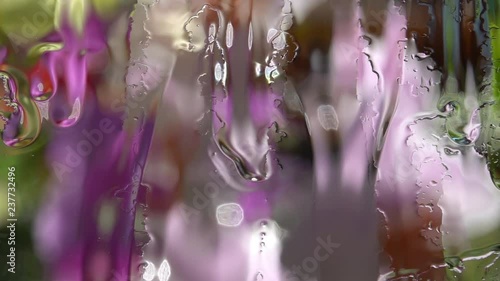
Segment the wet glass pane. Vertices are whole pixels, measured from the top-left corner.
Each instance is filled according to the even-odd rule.
[[[1,0],[0,13],[0,280],[15,281],[402,281],[500,281],[500,14],[499,0],[23,0]]]

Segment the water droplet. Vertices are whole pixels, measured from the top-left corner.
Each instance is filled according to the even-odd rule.
[[[152,262],[146,261],[146,265],[144,268],[144,272],[142,276],[142,278],[146,281],[151,281],[155,278],[156,274],[156,268],[154,264]]]
[[[276,29],[272,28],[268,30],[267,37],[267,42],[271,43],[274,38],[275,38],[279,31]]]
[[[169,264],[167,260],[165,258],[158,269],[157,273],[159,281],[167,281],[169,278],[171,274],[171,269]]]
[[[282,100],[279,99],[275,99],[274,102],[274,107],[279,108],[282,104]]]
[[[460,154],[460,151],[456,149],[453,149],[446,147],[444,149],[445,154],[449,156],[457,155]]]
[[[40,114],[35,102],[31,97],[29,90],[28,82],[25,74],[21,71],[3,64],[0,68],[0,82],[3,86],[0,86],[0,132],[3,142],[7,145],[13,147],[23,147],[27,146],[36,140],[40,132],[41,126]]]
[[[226,34],[226,46],[229,48],[231,48],[233,44],[233,39],[234,33],[233,26],[231,22],[230,21],[227,25]]]
[[[285,49],[287,45],[286,41],[286,37],[285,33],[281,32],[276,36],[274,37],[272,41],[273,47],[274,49],[279,50],[283,50]]]
[[[292,4],[290,0],[286,0],[288,1],[284,1],[284,4],[282,9],[282,13],[289,14],[287,13],[292,13]]]
[[[236,138],[228,140],[231,136],[224,135],[226,131],[221,129],[219,132],[219,140],[218,145],[221,150],[235,165],[239,174],[245,179],[251,181],[262,181],[268,179],[271,175],[269,164],[269,160],[267,157],[269,150],[269,145],[264,142],[259,142],[255,141],[250,143],[246,141],[237,142],[237,140],[245,137],[245,134],[237,136]],[[253,134],[252,132],[247,135]]]
[[[222,72],[223,72],[221,64],[218,62],[217,62],[214,68],[214,76],[215,80],[217,83],[221,81],[222,79]]]
[[[216,208],[216,217],[219,224],[224,226],[231,227],[235,227],[240,225],[243,220],[244,216],[244,212],[242,208],[239,204],[235,203],[228,203],[220,205]]]
[[[265,220],[264,220],[260,222],[260,226],[264,228],[268,226],[268,222]]]
[[[289,14],[285,14],[282,18],[281,22],[280,29],[284,31],[288,30],[292,27],[293,23],[293,15]]]
[[[216,35],[216,25],[213,23],[211,23],[209,27],[208,41],[209,43],[213,43],[215,41]]]
[[[337,130],[339,125],[337,114],[333,106],[329,105],[320,105],[317,110],[317,114],[318,120],[323,129],[327,130]]]
[[[249,26],[248,43],[248,49],[250,50],[252,49],[253,41],[253,28],[251,22]]]
[[[78,121],[81,114],[81,110],[82,106],[80,99],[81,98],[76,98],[72,106],[72,109],[70,115],[66,117],[62,116],[55,116],[54,120],[57,125],[61,127],[69,127],[73,125]]]

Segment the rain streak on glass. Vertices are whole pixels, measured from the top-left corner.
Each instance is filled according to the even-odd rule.
[[[251,22],[249,26],[248,43],[248,49],[250,50],[252,49],[253,41],[253,28]]]

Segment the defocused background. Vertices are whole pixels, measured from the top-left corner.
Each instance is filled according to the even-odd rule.
[[[341,280],[500,280],[498,256],[500,203],[499,183],[498,86],[500,5],[494,0],[441,1],[259,0],[141,0],[137,1],[93,0],[44,1],[3,1],[0,11],[0,126],[0,203],[0,250],[2,258],[0,280],[38,281],[207,280],[230,281],[241,280],[302,281]],[[8,217],[9,183],[15,182],[15,274],[9,272]],[[9,167],[15,167],[15,177],[9,176]]]

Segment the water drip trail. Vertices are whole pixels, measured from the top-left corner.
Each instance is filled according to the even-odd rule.
[[[125,281],[130,280],[130,271],[136,247],[134,235],[136,215],[138,204],[138,197],[141,190],[144,171],[153,137],[156,120],[152,117],[152,113],[156,112],[160,105],[164,88],[168,83],[171,76],[175,60],[167,68],[165,81],[153,87],[145,82],[151,78],[152,72],[147,63],[149,59],[146,52],[151,38],[151,33],[146,27],[145,23],[150,20],[148,12],[158,3],[140,3],[139,9],[143,9],[132,26],[132,32],[137,32],[145,37],[144,44],[139,45],[139,50],[132,50],[127,81],[127,99],[138,101],[137,95],[146,95],[147,98],[141,98],[138,106],[129,109],[124,124],[127,131],[131,133],[128,149],[123,150],[132,152],[128,159],[129,166],[128,182],[121,192],[124,196],[121,206],[117,225],[114,236],[119,242],[115,244],[114,261],[114,269],[118,277],[123,278],[116,281]],[[134,83],[138,80],[139,84]]]

